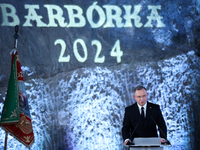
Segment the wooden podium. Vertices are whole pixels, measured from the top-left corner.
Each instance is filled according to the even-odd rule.
[[[154,137],[150,138],[135,138],[133,142],[135,144],[133,145],[128,145],[124,146],[126,147],[126,150],[163,150],[163,147],[161,147],[161,138],[159,137]]]

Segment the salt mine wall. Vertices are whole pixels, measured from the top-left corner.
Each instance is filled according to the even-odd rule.
[[[31,150],[120,150],[124,149],[121,130],[123,122],[125,107],[132,105],[135,101],[133,97],[133,88],[137,85],[145,86],[149,95],[147,100],[159,105],[167,126],[167,138],[172,143],[172,147],[164,147],[164,150],[200,150],[200,143],[200,71],[200,1],[196,0],[171,1],[157,0],[115,0],[89,1],[73,0],[67,1],[45,0],[30,1],[26,0],[17,1],[7,0],[0,0],[0,7],[0,114],[2,114],[10,74],[11,60],[10,52],[14,45],[15,26],[19,25],[17,49],[24,79],[33,128],[35,142],[31,145]],[[7,150],[28,149],[9,133],[8,137]],[[5,131],[0,128],[0,149],[4,148]]]

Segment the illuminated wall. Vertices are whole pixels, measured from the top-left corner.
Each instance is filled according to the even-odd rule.
[[[146,85],[149,95],[149,101],[159,104],[167,124],[168,134],[172,147],[165,147],[164,150],[198,150],[199,146],[199,127],[200,68],[200,61],[198,53],[198,43],[195,43],[198,38],[198,1],[182,1],[178,2],[162,1],[141,1],[137,0],[109,1],[69,1],[65,2],[53,1],[37,1],[31,2],[24,0],[17,3],[9,0],[0,2],[0,33],[5,36],[0,36],[0,113],[3,107],[10,70],[10,57],[9,52],[12,48],[15,22],[20,25],[18,51],[26,85],[35,138],[35,143],[31,146],[32,150],[112,150],[123,150],[121,131],[125,107],[134,103],[133,94],[133,87],[138,84]],[[8,150],[27,149],[11,136],[8,136]],[[0,149],[3,149],[5,134],[4,130],[0,129]]]
[[[140,83],[147,86],[149,94],[149,101],[160,104],[164,117],[167,123],[168,131],[168,137],[173,146],[165,149],[189,149],[194,148],[193,141],[194,127],[193,105],[194,101],[198,99],[195,91],[195,87],[199,81],[199,70],[192,69],[198,66],[198,59],[192,51],[184,55],[180,55],[174,58],[158,62],[157,64],[144,64],[140,66],[132,65],[124,65],[114,68],[102,68],[100,67],[79,69],[73,72],[65,73],[61,73],[51,78],[45,79],[34,79],[27,81],[26,85],[28,94],[35,137],[35,142],[32,148],[36,150],[43,149],[118,149],[122,149],[122,142],[121,131],[124,112],[124,108],[134,102],[132,95],[133,86]],[[16,141],[9,137],[8,144],[8,148],[24,147]],[[1,141],[4,141],[4,131],[1,129]],[[151,67],[157,65],[156,69]],[[26,73],[30,73],[27,69]]]

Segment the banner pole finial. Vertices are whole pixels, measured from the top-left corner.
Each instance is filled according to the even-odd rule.
[[[14,39],[15,37],[14,47],[16,50],[17,46],[17,39],[19,38],[18,34],[17,34],[19,30],[19,26],[17,24],[15,27],[15,32]]]

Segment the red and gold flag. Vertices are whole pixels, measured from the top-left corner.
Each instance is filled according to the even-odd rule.
[[[8,86],[7,93],[1,117],[1,127],[10,133],[17,139],[26,146],[29,148],[34,141],[34,137],[29,108],[28,104],[28,100],[26,94],[25,86],[23,76],[19,59],[17,50],[15,53],[15,50],[12,54],[12,64],[10,76]]]

